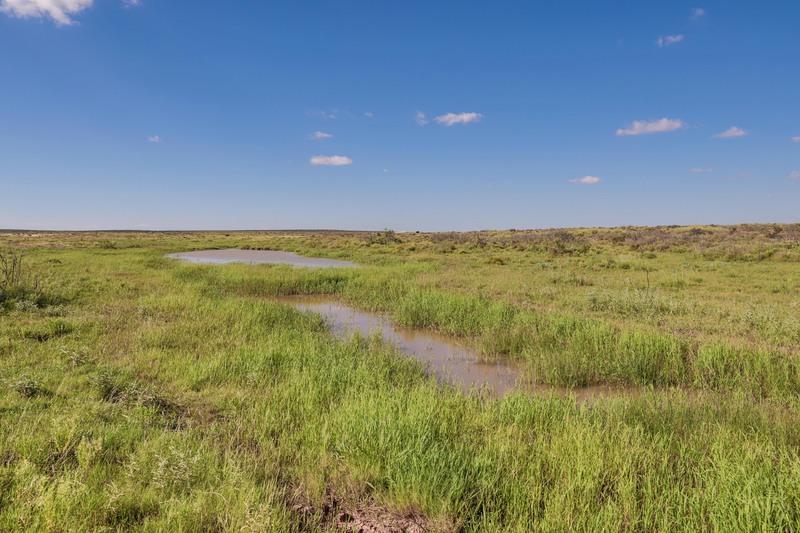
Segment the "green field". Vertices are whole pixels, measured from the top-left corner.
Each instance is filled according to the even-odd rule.
[[[26,530],[277,531],[384,528],[388,531],[698,531],[798,531],[800,514],[800,224],[451,233],[333,232],[36,233],[0,231],[0,443],[0,531]],[[359,309],[382,313],[401,325],[443,333],[473,345],[487,360],[512,360],[526,383],[575,388],[601,384],[635,388],[637,392],[581,404],[572,396],[513,393],[499,399],[482,389],[465,395],[454,386],[440,387],[422,365],[376,337],[338,340],[317,315],[300,312],[274,296],[325,294]],[[304,255],[351,260],[363,266],[353,269],[303,269],[280,265],[196,265],[163,258],[169,252],[228,247],[295,251]]]

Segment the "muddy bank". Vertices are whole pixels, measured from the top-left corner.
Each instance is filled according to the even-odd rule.
[[[223,249],[221,250],[204,250],[169,254],[167,257],[194,263],[213,264],[241,263],[256,264],[286,264],[298,267],[323,268],[338,268],[355,267],[359,265],[348,261],[300,256],[292,252],[272,250],[255,250]]]
[[[634,397],[643,393],[645,388],[601,385],[571,389],[560,387],[526,384],[520,378],[520,368],[511,362],[498,361],[491,363],[482,360],[478,353],[470,347],[459,343],[453,338],[427,331],[423,331],[396,325],[383,316],[358,310],[335,301],[326,296],[292,296],[278,299],[284,303],[289,304],[300,310],[317,313],[322,316],[337,337],[346,338],[357,332],[365,337],[377,332],[383,339],[396,345],[402,352],[423,362],[439,380],[455,384],[464,392],[483,387],[496,396],[501,396],[512,390],[518,390],[542,396],[553,394],[560,396],[573,395],[579,403],[591,403],[598,398],[616,396]]]

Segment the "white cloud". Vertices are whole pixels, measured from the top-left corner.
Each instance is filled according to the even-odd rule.
[[[153,143],[160,143],[161,141],[161,139],[159,135],[152,135],[148,136],[148,142]]]
[[[789,174],[788,178],[794,180],[800,180],[800,171],[794,171]]]
[[[374,113],[372,112],[364,112],[364,116],[371,119],[372,118],[374,118]]]
[[[316,140],[333,138],[333,135],[325,132],[319,131],[315,131],[314,133],[310,135],[310,138]]]
[[[422,126],[427,125],[429,122],[424,112],[420,111],[417,111],[415,115],[415,121],[417,125]]]
[[[684,35],[680,34],[675,35],[668,35],[664,37],[660,37],[657,41],[658,47],[663,47],[670,46],[674,44],[678,43],[684,40]]]
[[[692,14],[691,15],[690,20],[695,21],[707,16],[708,13],[706,9],[700,8],[696,8],[692,10]]]
[[[352,164],[353,160],[348,157],[336,155],[334,156],[315,156],[311,157],[310,162],[312,165],[319,166],[343,166]]]
[[[686,125],[682,120],[663,118],[662,119],[649,121],[634,121],[631,125],[626,128],[616,130],[616,135],[621,136],[631,136],[648,134],[669,132],[684,128]]]
[[[49,17],[55,21],[58,25],[70,25],[74,23],[70,16],[78,13],[92,6],[94,0],[0,0],[0,12],[6,13],[12,16],[20,18],[35,17]]]
[[[450,113],[436,117],[435,121],[439,124],[447,126],[452,126],[458,124],[466,124],[480,121],[482,118],[482,114],[473,112],[468,113],[462,113],[458,114]]]
[[[694,167],[690,169],[690,172],[695,173],[712,173],[713,169],[709,167]]]
[[[718,134],[714,135],[715,138],[732,138],[743,137],[748,135],[747,131],[742,129],[735,126],[732,126],[727,130]]]
[[[800,143],[800,136],[796,136],[791,138],[791,141],[794,142]]]
[[[141,0],[123,0],[123,5],[126,7],[135,7],[140,5],[141,4]]]
[[[592,176],[588,175],[583,177],[569,180],[570,183],[580,184],[591,185],[597,184],[603,181],[600,177]]]

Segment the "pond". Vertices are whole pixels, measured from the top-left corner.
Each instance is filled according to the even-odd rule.
[[[302,256],[291,252],[271,250],[220,249],[222,250],[204,250],[169,254],[167,257],[195,263],[212,264],[242,263],[259,264],[286,264],[299,267],[320,268],[336,268],[357,267],[357,264],[347,261]]]

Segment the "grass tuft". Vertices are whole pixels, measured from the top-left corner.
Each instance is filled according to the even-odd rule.
[[[50,394],[40,381],[24,374],[17,379],[9,381],[8,387],[25,398],[30,399],[39,396],[45,396]]]

